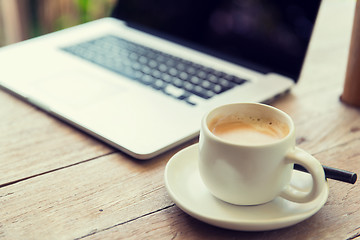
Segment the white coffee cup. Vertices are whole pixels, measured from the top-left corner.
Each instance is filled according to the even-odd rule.
[[[221,106],[212,110],[205,115],[201,123],[199,146],[199,167],[200,175],[205,185],[214,196],[226,202],[238,205],[254,205],[266,203],[279,196],[293,202],[302,203],[314,200],[322,191],[326,187],[324,171],[319,161],[309,154],[295,146],[295,132],[293,120],[284,112],[268,105],[253,103],[238,103]],[[312,191],[308,192],[303,192],[290,185],[294,163],[301,165],[311,174],[313,181]]]

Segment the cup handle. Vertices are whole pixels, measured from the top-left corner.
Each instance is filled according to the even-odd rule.
[[[300,203],[304,203],[312,201],[320,195],[326,185],[325,184],[325,176],[323,168],[319,161],[311,155],[303,150],[297,147],[295,147],[292,151],[287,154],[285,158],[285,163],[293,163],[298,164],[302,166],[312,175],[313,183],[311,191],[307,192],[300,191],[295,188],[290,184],[286,186],[284,190],[280,194],[280,196],[290,201]]]

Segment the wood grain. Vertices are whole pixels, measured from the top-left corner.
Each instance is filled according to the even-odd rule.
[[[160,211],[173,205],[166,193],[163,181],[163,173],[167,160],[173,153],[164,154],[156,160],[144,162],[129,159],[118,153],[114,153],[72,166],[28,179],[15,184],[0,188],[0,209],[1,223],[0,232],[9,239],[29,239],[28,233],[32,232],[31,239],[42,239],[45,235],[47,239],[53,239],[60,235],[68,239],[89,235],[91,233],[106,229],[113,225],[124,224],[145,215]]]
[[[326,205],[314,216],[294,226],[274,231],[260,232],[231,231],[214,227],[196,220],[179,209],[170,198],[164,186],[163,174],[166,163],[175,152],[197,141],[196,139],[174,149],[150,161],[137,161],[111,148],[0,90],[0,197],[0,239],[206,239],[354,239],[360,236],[360,191],[357,183],[353,185],[329,180],[330,194]],[[296,125],[298,146],[311,153],[324,164],[353,171],[360,173],[360,110],[342,104],[339,100],[343,87],[355,5],[355,0],[324,0],[315,32],[315,37],[310,49],[300,81],[290,94],[271,104],[292,115]]]
[[[108,154],[116,151],[65,124],[51,117],[46,114],[6,93],[1,91],[0,96],[1,107],[0,116],[0,160],[1,164],[0,171],[0,186],[13,182],[76,163],[99,156]]]

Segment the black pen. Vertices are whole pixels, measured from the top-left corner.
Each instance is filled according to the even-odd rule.
[[[357,179],[357,175],[356,173],[344,170],[326,166],[323,165],[323,168],[325,173],[325,177],[331,179],[349,183],[353,184],[355,183]],[[305,172],[308,172],[305,168],[300,165],[296,164],[294,164],[294,169],[297,170]]]

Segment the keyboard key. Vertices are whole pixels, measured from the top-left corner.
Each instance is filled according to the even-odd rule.
[[[177,98],[178,98],[182,96],[186,93],[184,90],[184,89],[176,87],[172,85],[167,85],[165,89],[164,88],[164,92],[168,94]]]
[[[164,89],[167,85],[168,84],[163,81],[159,79],[157,79],[153,82],[152,87],[155,89],[160,90]]]
[[[192,105],[198,104],[200,99],[209,99],[230,89],[236,86],[246,83],[248,80],[207,67],[140,45],[112,35],[108,35],[100,38],[63,48],[64,51],[80,57],[122,75],[146,85],[185,102]]]
[[[176,77],[173,77],[172,82],[173,85],[180,88],[183,88],[185,82],[181,79]]]

